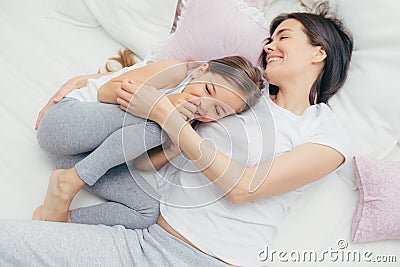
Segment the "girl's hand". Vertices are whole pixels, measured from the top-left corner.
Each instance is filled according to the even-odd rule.
[[[136,116],[149,119],[154,120],[155,116],[155,110],[159,101],[166,99],[163,94],[156,89],[152,87],[141,84],[136,83],[132,80],[126,79],[122,81],[120,88],[116,89],[117,98],[117,102],[120,106],[120,108]]]
[[[174,94],[166,96],[169,100],[175,107],[180,113],[185,121],[188,121],[194,119],[195,112],[197,111],[197,106],[190,102],[191,100],[192,102],[195,97],[193,95],[185,93],[181,93],[177,94]]]
[[[149,119],[155,121],[161,125],[163,124],[170,114],[175,108],[168,98],[156,89],[149,86],[137,84],[131,80],[126,79],[121,83],[121,88],[117,90],[117,101],[121,108],[122,109],[136,116]],[[197,110],[197,106],[185,100],[186,103],[181,105],[182,113],[187,114],[186,119],[188,117],[193,118],[193,113]],[[182,97],[188,99],[187,95]],[[180,102],[176,99],[177,102]]]

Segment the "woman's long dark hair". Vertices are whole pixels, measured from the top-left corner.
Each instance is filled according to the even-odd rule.
[[[271,22],[270,29],[271,37],[279,25],[284,21],[288,19],[294,19],[298,21],[303,25],[304,31],[308,38],[311,45],[323,47],[326,52],[325,64],[323,69],[312,86],[309,97],[309,101],[311,105],[319,103],[327,103],[328,99],[336,93],[343,85],[346,80],[353,49],[353,40],[351,35],[340,20],[332,16],[328,16],[329,6],[328,2],[322,2],[316,9],[315,14],[311,13],[293,13],[283,14],[277,17]],[[276,95],[280,89],[277,86],[269,84],[269,94]],[[266,53],[264,50],[261,56],[261,60],[264,70],[267,64],[266,59]]]

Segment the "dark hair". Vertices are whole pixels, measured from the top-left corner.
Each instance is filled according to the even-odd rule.
[[[250,107],[254,106],[258,101],[262,94],[261,89],[265,88],[264,87],[264,81],[262,76],[262,72],[258,68],[253,66],[249,60],[242,56],[229,56],[225,57],[208,61],[209,66],[207,70],[209,72],[221,75],[222,77],[232,84],[240,88],[245,95],[245,99],[246,104],[241,111],[243,111]]]
[[[284,21],[288,19],[294,19],[300,22],[303,26],[304,32],[308,37],[310,44],[314,46],[322,46],[326,52],[325,64],[323,69],[312,86],[309,97],[309,101],[311,105],[319,103],[327,103],[328,99],[336,93],[343,85],[346,80],[353,49],[353,40],[351,35],[340,20],[333,16],[328,16],[329,8],[328,2],[322,2],[316,8],[314,13],[304,13],[306,12],[282,14],[277,17],[271,22],[270,29],[271,36],[279,25]],[[269,94],[275,95],[279,92],[279,87],[269,84]],[[261,56],[262,65],[265,69],[267,64],[266,59],[266,53],[264,50]]]

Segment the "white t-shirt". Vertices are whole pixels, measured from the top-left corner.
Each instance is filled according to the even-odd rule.
[[[146,60],[141,62],[137,63],[132,66],[123,68],[120,70],[113,73],[109,75],[105,75],[98,78],[88,80],[87,86],[80,88],[74,90],[65,97],[71,97],[76,99],[82,102],[98,102],[97,96],[97,92],[100,87],[111,79],[131,70],[145,66],[147,64]]]
[[[258,252],[271,243],[275,233],[283,222],[290,206],[304,190],[306,185],[288,193],[241,204],[233,204],[200,172],[193,163],[181,155],[161,169],[159,174],[166,179],[163,186],[168,188],[162,198],[161,213],[166,220],[173,228],[205,253],[219,258],[229,263],[242,266],[260,266],[266,264],[258,260]],[[200,124],[198,131],[202,137],[211,140],[220,151],[244,165],[251,166],[277,155],[290,151],[295,147],[308,142],[326,145],[335,149],[346,157],[348,144],[347,137],[328,106],[324,104],[310,106],[300,117],[275,104],[266,94],[254,108],[241,114],[225,118],[216,122],[205,124]]]
[[[74,90],[65,97],[71,97],[76,99],[82,102],[98,102],[97,96],[97,92],[100,87],[107,82],[112,79],[127,72],[147,65],[148,61],[144,61],[137,63],[132,66],[124,68],[120,70],[109,75],[107,75],[94,79],[89,79],[86,87],[79,88]],[[160,93],[161,92],[167,95],[172,94],[180,93],[185,87],[190,80],[193,70],[189,71],[187,76],[177,87],[169,89],[160,89]]]

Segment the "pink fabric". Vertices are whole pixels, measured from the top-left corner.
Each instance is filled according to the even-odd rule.
[[[174,32],[175,32],[177,25],[178,20],[181,15],[182,4],[182,0],[178,0],[176,9],[175,14],[174,21],[171,29],[171,33]]]
[[[356,242],[363,242],[390,239],[400,239],[400,162],[387,161],[383,160],[375,160],[355,157],[356,175],[359,188],[359,202],[353,218],[352,229],[352,240]]]
[[[170,38],[166,46],[155,56],[155,60],[170,59],[175,59],[183,61],[191,60],[204,61],[231,55],[241,55],[246,57],[255,65],[257,65],[259,57],[262,51],[265,40],[268,36],[268,30],[263,27],[250,18],[245,14],[229,0],[203,0],[199,1],[192,1],[188,8],[182,21],[174,34]]]

